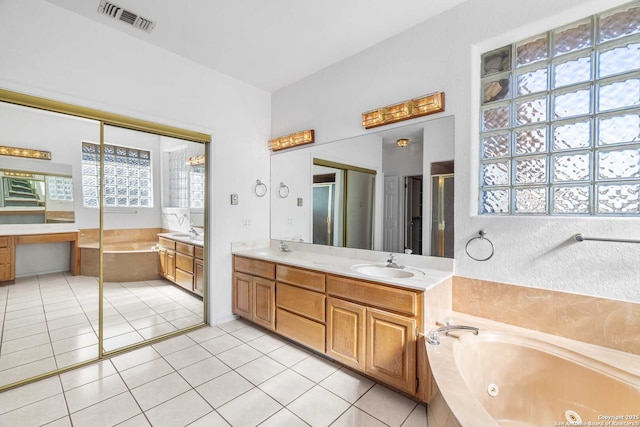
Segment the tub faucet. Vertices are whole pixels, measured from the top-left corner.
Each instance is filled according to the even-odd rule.
[[[280,241],[279,248],[280,251],[285,252],[292,252],[292,248],[291,250],[284,241]]]
[[[405,268],[405,266],[397,264],[396,262],[397,258],[394,254],[391,253],[388,260],[387,259],[387,263],[386,267],[393,268],[401,269]]]
[[[193,227],[190,227],[189,232],[189,233],[194,235],[194,237],[196,237],[200,235],[197,230]]]
[[[427,342],[432,345],[440,345],[439,335],[441,332],[445,332],[445,335],[448,335],[450,331],[459,330],[467,330],[471,331],[474,335],[478,335],[479,329],[475,327],[460,325],[449,325],[445,326],[430,330],[427,336]]]

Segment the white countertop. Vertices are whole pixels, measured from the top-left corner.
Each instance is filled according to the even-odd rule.
[[[294,250],[290,252],[283,252],[277,249],[267,248],[253,249],[235,249],[231,252],[236,255],[321,271],[328,273],[397,286],[424,291],[440,283],[454,274],[452,272],[406,265],[405,269],[416,272],[416,275],[410,278],[391,278],[366,275],[353,270],[352,266],[360,264],[369,264],[384,265],[386,264],[365,259],[345,257],[300,250]],[[381,257],[386,256],[382,252]]]
[[[4,236],[17,235],[53,234],[58,233],[76,232],[80,231],[75,226],[75,224],[2,224],[0,227],[0,235]]]
[[[158,236],[185,243],[201,247],[203,247],[204,241],[199,239],[192,239],[191,235],[187,233],[179,232],[171,232],[167,233],[159,233]]]

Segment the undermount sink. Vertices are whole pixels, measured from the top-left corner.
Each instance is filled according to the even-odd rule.
[[[386,278],[410,278],[418,275],[422,275],[423,273],[419,271],[410,269],[403,269],[387,267],[386,264],[359,264],[351,267],[354,271],[368,276]]]

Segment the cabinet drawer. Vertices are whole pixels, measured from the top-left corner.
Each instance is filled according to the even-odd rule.
[[[284,282],[308,289],[323,292],[325,291],[325,274],[282,265],[278,265],[277,268],[276,280],[280,282]]]
[[[12,246],[13,246],[13,241],[12,236],[0,236],[0,248],[8,248]]]
[[[289,338],[322,353],[325,353],[325,326],[321,324],[289,312],[278,308],[276,315],[276,331]]]
[[[386,309],[411,316],[417,316],[419,311],[420,305],[419,298],[421,293],[404,289],[390,287],[336,276],[328,275],[327,284],[328,294],[365,304]]]
[[[325,295],[278,282],[276,292],[276,306],[284,308],[291,312],[311,318],[320,322],[325,322]]]
[[[176,253],[176,268],[184,271],[189,273],[193,273],[194,269],[193,271],[194,260],[192,257],[185,255],[181,253]]]
[[[269,279],[274,280],[275,278],[275,264],[270,262],[259,260],[246,258],[235,256],[234,266],[235,270]]]
[[[193,290],[193,274],[177,269],[175,271],[175,282],[179,285],[190,291]]]
[[[168,249],[175,250],[176,246],[176,242],[172,240],[164,238],[165,237],[159,237],[158,240],[159,244],[164,247]]]
[[[196,245],[194,250],[195,256],[194,254],[195,258],[203,259],[203,247],[197,246]]]
[[[176,247],[175,251],[186,255],[193,256],[194,254],[194,246],[192,245],[179,242],[175,242]]]

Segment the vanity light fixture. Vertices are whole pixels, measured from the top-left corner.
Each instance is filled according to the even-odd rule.
[[[189,166],[200,165],[204,165],[205,163],[205,155],[203,154],[201,155],[200,155],[189,157],[186,163]]]
[[[35,175],[31,173],[21,172],[4,171],[4,176],[12,177],[31,178],[35,178]]]
[[[30,158],[34,159],[51,160],[51,152],[32,149],[20,148],[16,147],[0,146],[0,155],[5,155],[10,156]]]
[[[367,129],[419,117],[444,111],[445,107],[444,96],[444,92],[438,92],[410,100],[405,101],[362,113],[362,125]]]
[[[405,138],[401,138],[396,141],[397,146],[403,148],[409,145],[409,139]]]
[[[314,142],[315,135],[313,129],[298,132],[285,136],[273,139],[268,142],[268,146],[272,151],[276,151],[297,146],[312,143]]]

